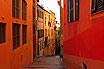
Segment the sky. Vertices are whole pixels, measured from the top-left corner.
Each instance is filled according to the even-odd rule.
[[[60,23],[60,7],[57,2],[57,0],[39,0],[39,2],[41,5],[42,3],[45,9],[47,7],[55,13],[56,20]]]

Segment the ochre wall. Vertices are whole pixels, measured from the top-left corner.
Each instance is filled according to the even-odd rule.
[[[104,50],[104,37],[103,39],[104,35],[104,13],[103,11],[95,14],[91,15],[91,0],[79,0],[79,20],[73,22],[67,23],[67,0],[64,0],[64,37],[63,48],[64,58],[69,58],[70,60],[70,54],[71,56],[75,56],[77,57],[72,61],[75,62],[81,66],[83,61],[84,62],[85,62],[87,66],[88,64],[88,69],[93,69],[97,68],[97,65],[96,65],[93,67],[94,66],[90,64],[92,63],[88,63],[89,61],[86,60],[78,61],[74,61],[77,60],[75,59],[80,60],[83,58],[89,59],[93,60],[94,61],[90,61],[91,62],[96,64],[96,62],[93,62],[97,60],[100,61],[104,61],[104,54],[103,56]],[[100,67],[100,62],[97,64],[99,64],[98,67]],[[64,56],[66,55],[69,55],[69,57]],[[101,66],[102,64],[104,62],[101,62]],[[78,56],[80,58],[78,59],[77,58]]]
[[[1,8],[0,13],[0,23],[6,23],[6,43],[0,44],[0,69],[18,69],[27,65],[31,63],[32,63],[33,59],[33,44],[32,40],[33,36],[32,33],[33,35],[33,31],[32,28],[33,30],[32,26],[33,28],[32,24],[33,26],[32,19],[32,0],[26,0],[27,4],[27,21],[23,21],[22,18],[22,0],[20,0],[20,19],[13,18],[12,15],[12,0],[0,0],[0,10]],[[13,34],[12,29],[12,23],[15,23],[20,24],[20,47],[14,50],[13,49],[13,39],[12,32]],[[27,43],[24,45],[22,45],[22,24],[28,25],[27,26]],[[4,17],[4,19],[1,18]],[[23,58],[20,57],[23,56]]]

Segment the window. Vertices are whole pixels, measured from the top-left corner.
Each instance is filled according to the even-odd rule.
[[[45,35],[47,38],[47,29],[45,29]]]
[[[51,31],[51,35],[53,35],[53,28]]]
[[[92,0],[92,5],[91,9],[92,13],[95,11],[95,0]]]
[[[38,38],[44,37],[44,30],[38,30]]]
[[[6,24],[2,23],[0,23],[0,44],[7,42],[6,41]]]
[[[50,29],[48,29],[48,34],[50,37]]]
[[[39,18],[39,8],[37,11],[38,16]]]
[[[75,19],[78,20],[79,18],[79,0],[75,0]]]
[[[22,19],[25,20],[27,19],[27,4],[25,0],[22,0]]]
[[[27,44],[27,27],[28,26],[24,25],[22,27],[22,38],[23,46],[26,42]]]
[[[67,22],[69,22],[69,0],[67,0]]]
[[[20,25],[18,24],[13,24],[13,50],[19,47],[20,47]]]
[[[12,16],[15,18],[19,18],[20,14],[20,11],[19,0],[12,0]]]
[[[33,24],[33,34],[35,34],[35,24]]]
[[[70,0],[70,21],[73,21],[73,0]]]
[[[104,10],[104,0],[92,0],[92,4],[91,11],[92,14],[97,12],[100,11]]]

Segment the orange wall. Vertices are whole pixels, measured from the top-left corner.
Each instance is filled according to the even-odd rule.
[[[33,28],[32,24],[33,26],[32,19],[32,5],[33,3],[32,2],[34,1],[30,0],[26,0],[27,4],[27,20],[26,22],[22,20],[22,0],[20,0],[20,19],[13,18],[12,15],[12,0],[0,0],[0,10],[1,8],[0,13],[0,22],[2,23],[6,23],[6,43],[0,44],[0,69],[19,69],[19,68],[27,65],[28,64],[32,63],[33,59],[33,44],[32,40],[33,36],[32,34],[33,32],[32,28],[33,30],[32,26]],[[14,50],[13,49],[13,43],[12,32],[13,34],[12,29],[12,23],[15,23],[20,24],[20,29],[21,27],[20,31],[21,29],[20,33],[21,37],[20,35],[20,47]],[[23,47],[22,42],[22,24],[28,25],[27,26],[27,42]],[[23,55],[23,59],[21,62],[21,55]],[[4,19],[1,18],[4,17]]]

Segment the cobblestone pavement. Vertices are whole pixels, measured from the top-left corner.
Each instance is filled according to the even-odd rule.
[[[37,60],[32,63],[34,64],[31,64],[24,68],[25,69],[65,69],[67,68],[63,65],[62,60],[59,56],[52,56],[48,57],[41,57],[37,58]]]

